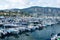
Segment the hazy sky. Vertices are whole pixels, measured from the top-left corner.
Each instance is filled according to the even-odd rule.
[[[50,7],[59,7],[60,9],[60,0],[0,0],[0,9],[6,9],[17,8],[21,8],[19,9],[26,8],[32,6],[37,6]]]

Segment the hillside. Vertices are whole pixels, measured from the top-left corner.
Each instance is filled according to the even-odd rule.
[[[34,6],[32,7],[31,7],[23,9],[16,9],[18,8],[12,9],[0,10],[0,14],[7,13],[8,15],[8,13],[12,14],[10,13],[14,14],[12,13],[18,14],[16,13],[22,14],[27,13],[29,15],[37,16],[35,15],[40,16],[60,16],[60,8],[56,8],[48,7],[44,7]]]

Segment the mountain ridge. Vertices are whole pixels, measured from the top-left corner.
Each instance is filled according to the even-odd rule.
[[[60,8],[47,7],[42,7],[36,6],[32,6],[32,7],[21,9],[16,9],[18,8],[12,9],[0,10],[1,13],[1,11],[6,12],[22,12],[32,14],[44,15],[53,16],[55,15],[56,17],[56,15],[59,16],[60,16]]]

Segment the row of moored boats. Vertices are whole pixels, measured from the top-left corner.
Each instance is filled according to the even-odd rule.
[[[21,21],[21,19],[20,18],[16,19],[13,20],[15,21],[11,20],[14,18],[7,18],[1,17],[0,20],[0,37],[8,34],[17,34],[25,32],[31,32],[36,30],[37,29],[41,29],[39,30],[43,29],[44,26],[51,25],[57,23],[59,23],[54,20],[53,21],[49,19],[47,20],[43,19],[39,20],[41,19],[36,20],[36,17],[35,19],[33,18],[27,18],[29,19],[26,18]],[[44,21],[41,21],[42,20]],[[23,25],[24,25],[24,26],[23,27]]]

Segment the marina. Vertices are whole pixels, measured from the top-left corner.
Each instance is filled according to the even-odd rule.
[[[26,32],[27,33],[17,34],[17,35],[7,35],[7,36],[3,37],[3,40],[7,40],[8,39],[8,40],[11,40],[12,39],[12,40],[51,40],[52,37],[53,36],[57,34],[60,33],[60,31],[57,30],[60,30],[60,23],[57,24],[55,24],[51,26],[46,26],[46,28],[43,28],[43,30],[36,30],[36,31],[34,31],[32,33],[31,32]],[[1,38],[0,40],[2,40]],[[22,28],[21,28],[22,29]],[[23,29],[24,29],[24,28]],[[58,28],[58,29],[57,28]],[[53,34],[53,35],[52,34]],[[52,35],[52,36],[51,35]],[[9,37],[8,37],[9,36]]]
[[[28,33],[35,32],[37,30],[43,30],[44,28],[48,28],[45,26],[52,26],[59,23],[59,21],[57,21],[58,19],[57,20],[55,19],[47,18],[49,19],[44,18],[46,19],[42,18],[44,19],[34,18],[35,17],[31,18],[22,18],[24,19],[21,18],[17,20],[17,18],[15,17],[7,17],[9,18],[4,17],[6,18],[2,18],[0,19],[1,21],[1,25],[3,26],[0,26],[0,38],[7,37],[5,36],[12,35],[10,36],[15,35],[16,35]],[[30,34],[25,34],[28,35]]]
[[[0,0],[0,40],[60,40],[60,0]]]

